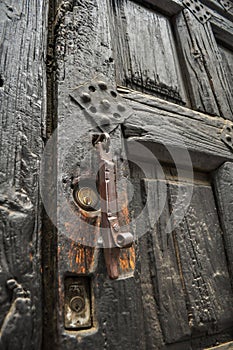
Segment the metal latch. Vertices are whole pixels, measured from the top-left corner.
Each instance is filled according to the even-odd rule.
[[[121,97],[114,87],[110,84],[101,79],[97,79],[85,83],[76,88],[70,93],[70,97],[77,103],[83,112],[92,122],[96,131],[92,141],[93,145],[97,151],[100,165],[97,184],[98,194],[95,190],[95,186],[90,186],[85,179],[86,183],[81,183],[80,178],[74,185],[73,198],[75,202],[83,212],[85,217],[92,217],[95,215],[101,216],[102,245],[104,249],[105,260],[109,277],[113,279],[118,278],[118,261],[121,248],[131,247],[133,240],[133,235],[129,232],[123,232],[118,221],[118,217],[116,179],[116,169],[110,149],[110,133],[114,131],[118,125],[122,123],[133,114],[133,110],[125,104],[125,100]]]
[[[109,277],[113,279],[118,278],[118,267],[119,248],[127,248],[131,246],[133,242],[133,235],[129,232],[121,232],[121,228],[119,224],[117,214],[118,210],[117,201],[116,178],[116,168],[110,150],[110,136],[106,132],[93,137],[93,143],[98,153],[100,162],[99,175],[99,186],[101,213],[101,224],[105,261]]]

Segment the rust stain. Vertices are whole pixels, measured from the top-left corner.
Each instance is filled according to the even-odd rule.
[[[129,261],[131,269],[134,270],[135,268],[135,259],[136,261],[135,250],[133,246],[130,248],[129,249]]]
[[[135,251],[134,247],[132,247],[125,250],[122,250],[121,255],[119,259],[119,265],[122,272],[126,272],[133,271],[135,268]]]
[[[127,252],[125,250],[121,252],[121,255],[119,259],[120,269],[121,267],[122,272],[129,269],[129,265],[128,256]]]
[[[127,206],[124,206],[122,209],[122,215],[124,216],[124,220],[127,225],[130,223],[129,216],[129,211]]]

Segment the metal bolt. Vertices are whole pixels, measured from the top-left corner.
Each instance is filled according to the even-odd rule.
[[[101,90],[107,90],[107,84],[105,82],[101,81],[99,82],[98,83],[98,84]]]
[[[106,99],[105,99],[101,101],[101,103],[105,109],[109,109],[111,105],[109,101]]]
[[[101,125],[109,125],[110,124],[110,120],[109,117],[105,116],[102,116],[99,123]]]
[[[122,112],[126,110],[125,106],[121,105],[123,104],[118,104],[117,109],[118,107],[118,110]]]
[[[81,95],[81,99],[82,99],[84,103],[87,103],[91,101],[91,98],[89,94],[88,93],[84,93]]]

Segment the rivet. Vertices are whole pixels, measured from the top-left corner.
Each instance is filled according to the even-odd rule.
[[[121,105],[123,104],[118,104],[117,109],[118,107],[118,110],[122,112],[126,110],[125,106]]]
[[[99,82],[98,83],[98,84],[101,90],[107,90],[107,84],[105,82],[101,81]]]
[[[102,116],[101,120],[100,118],[100,125],[109,125],[110,124],[110,120],[109,117],[105,116]]]
[[[104,107],[106,109],[110,108],[110,102],[109,101],[105,99],[106,100],[102,100],[101,103]]]
[[[89,94],[88,93],[84,93],[81,95],[81,100],[82,98],[83,102],[87,103],[91,101],[91,98]]]

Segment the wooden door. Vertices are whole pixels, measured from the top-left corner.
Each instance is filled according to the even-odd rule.
[[[0,92],[3,98],[2,129],[2,143],[7,151],[3,157],[1,214],[2,220],[0,273],[2,286],[0,344],[3,349],[175,349],[180,350],[233,349],[233,251],[232,247],[233,165],[232,81],[233,69],[233,5],[231,1],[197,0],[138,1],[126,0],[71,0],[46,3],[22,2],[15,6],[2,2],[3,23]],[[101,245],[99,211],[83,221],[83,215],[73,196],[81,178],[85,187],[91,187],[98,171],[98,158],[92,143],[92,135],[99,129],[108,130],[116,169],[120,227],[129,226],[135,237],[134,246],[122,250],[118,259],[119,278],[109,279]],[[84,311],[76,315],[72,303],[79,307],[80,295],[85,299]],[[14,36],[15,50],[8,42]],[[115,113],[112,121],[108,108]]]

